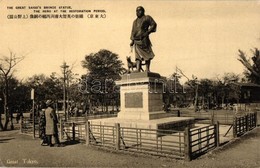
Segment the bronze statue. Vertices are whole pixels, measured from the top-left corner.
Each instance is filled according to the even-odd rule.
[[[132,40],[130,44],[131,48],[135,48],[135,54],[137,71],[140,73],[142,60],[146,61],[145,62],[147,72],[150,72],[150,63],[154,56],[154,54],[151,47],[152,46],[151,42],[149,38],[150,33],[152,33],[156,31],[157,24],[156,23],[151,16],[147,15],[145,15],[145,10],[142,6],[138,6],[140,7],[137,7],[136,12],[137,18],[134,20],[132,28],[131,37],[130,39]]]

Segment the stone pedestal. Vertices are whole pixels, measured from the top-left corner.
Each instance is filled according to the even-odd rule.
[[[157,119],[169,116],[167,113],[163,111],[163,93],[165,88],[164,83],[165,85],[165,78],[161,77],[159,74],[155,73],[139,72],[141,73],[133,73],[124,75],[121,80],[116,82],[120,87],[121,110],[118,114],[118,118],[121,119],[147,120]]]
[[[135,73],[123,75],[121,80],[116,82],[117,85],[120,86],[120,92],[121,110],[116,118],[95,119],[89,121],[93,124],[114,126],[117,122],[121,126],[126,127],[144,129],[166,129],[183,130],[183,128],[188,126],[192,127],[194,125],[195,121],[193,117],[172,117],[172,115],[163,111],[163,95],[166,79],[158,74],[154,73],[141,72],[139,73]]]

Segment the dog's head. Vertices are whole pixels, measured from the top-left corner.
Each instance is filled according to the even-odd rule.
[[[129,62],[131,62],[131,56],[126,56],[126,60]]]

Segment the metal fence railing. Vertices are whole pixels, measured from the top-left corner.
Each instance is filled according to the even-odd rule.
[[[21,118],[20,127],[20,132],[26,134],[30,134],[34,136],[39,137],[39,120],[37,119],[34,121],[35,123],[34,127],[33,124],[33,119],[32,119],[28,117],[23,117]]]
[[[219,125],[218,123],[214,125],[200,128],[191,129],[187,127],[184,131],[174,130],[146,129],[140,128],[120,127],[120,124],[117,123],[113,126],[104,125],[98,124],[94,124],[87,122],[86,125],[86,145],[95,145],[113,148],[117,150],[123,150],[149,154],[162,156],[180,159],[190,160],[195,158],[213,149],[219,145]]]
[[[187,129],[186,131],[189,136],[187,136],[189,142],[187,142],[189,146],[190,149],[189,150],[190,153],[188,154],[191,160],[197,157],[206,153],[210,150],[215,148],[219,146],[219,123],[217,122],[216,124],[208,126],[192,129]]]
[[[251,130],[257,126],[257,113],[255,112],[253,113],[249,113],[245,115],[236,117],[234,118],[233,129],[233,135],[234,137],[238,137]]]
[[[147,129],[136,128],[121,127],[120,130],[120,134],[121,142],[120,149],[131,151],[134,151],[156,155],[171,157],[179,159],[184,159],[185,155],[185,154],[184,131],[170,130]]]
[[[206,126],[193,128],[187,127],[183,130],[163,129],[147,129],[143,128],[121,127],[119,123],[112,125],[99,124],[91,123],[83,118],[79,119],[73,119],[65,121],[60,117],[59,128],[60,137],[69,140],[76,140],[85,142],[88,145],[92,145],[104,147],[108,147],[113,149],[131,151],[156,155],[169,157],[179,159],[191,160],[219,146],[219,122]],[[257,113],[247,113],[249,114],[233,117],[233,133],[234,137],[241,136],[246,132],[251,130],[257,126]],[[21,133],[33,134],[33,121],[29,118],[23,118],[21,122]],[[38,120],[35,123],[35,133],[39,134],[39,125]]]
[[[85,141],[86,137],[85,139],[85,121],[68,121],[60,120],[59,125],[59,129],[60,139],[64,139],[76,141],[75,140],[81,141]]]
[[[118,137],[116,130],[116,126],[99,125],[97,124],[87,124],[88,132],[89,133],[85,135],[89,135],[88,140],[89,140],[89,144],[93,145],[104,146],[114,148],[117,146],[116,143],[116,142],[118,143],[120,142],[115,139]]]

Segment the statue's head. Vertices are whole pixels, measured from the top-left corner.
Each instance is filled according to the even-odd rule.
[[[144,16],[145,10],[142,6],[138,6],[136,9],[136,14],[139,19],[141,17]]]

